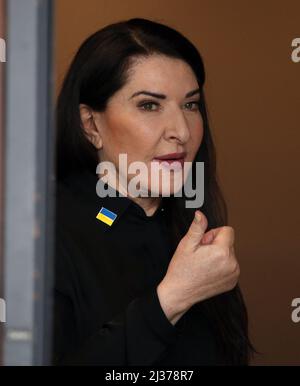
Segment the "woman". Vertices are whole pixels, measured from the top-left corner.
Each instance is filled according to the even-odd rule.
[[[234,231],[227,223],[226,207],[216,180],[215,151],[208,123],[203,89],[205,78],[204,66],[200,55],[192,43],[176,31],[164,25],[144,19],[134,19],[110,25],[90,36],[82,45],[76,55],[65,78],[58,100],[57,171],[58,176],[54,347],[54,364],[111,365],[247,365],[253,350],[247,331],[247,312],[238,286],[239,268],[234,252]],[[187,207],[183,186],[187,180],[183,167],[185,163],[190,165],[195,185],[197,162],[204,162],[204,203],[199,210]],[[143,194],[133,195],[128,186],[136,177],[119,165],[120,154],[126,154],[128,165],[140,161],[145,167],[138,184]],[[166,194],[166,178],[152,179],[158,168],[169,170],[170,194]],[[115,179],[101,169],[103,163],[115,166]],[[183,196],[177,195],[180,187]]]

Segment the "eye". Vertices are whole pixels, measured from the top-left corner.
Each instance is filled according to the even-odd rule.
[[[137,106],[143,110],[148,111],[157,111],[159,107],[159,104],[157,102],[151,101],[144,101],[140,103]]]
[[[193,111],[197,111],[199,110],[200,102],[198,101],[191,101],[193,102],[189,102],[184,105],[187,109],[188,110]]]

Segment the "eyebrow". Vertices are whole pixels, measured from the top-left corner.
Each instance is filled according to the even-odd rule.
[[[152,92],[150,91],[142,90],[134,93],[129,99],[133,98],[134,97],[142,94],[150,96],[161,99],[166,99],[167,96],[166,95]],[[185,95],[185,99],[186,98],[190,97],[196,94],[200,94],[200,87],[189,92]]]

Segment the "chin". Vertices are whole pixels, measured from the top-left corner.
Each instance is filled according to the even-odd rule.
[[[175,194],[180,192],[183,186],[182,179],[183,178],[175,179],[171,178],[170,181],[158,184],[153,184],[151,185],[151,189],[149,191],[149,195],[158,197],[156,196],[164,197],[169,197]]]

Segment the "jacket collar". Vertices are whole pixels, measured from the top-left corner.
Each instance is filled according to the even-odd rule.
[[[149,218],[141,207],[131,199],[123,195],[119,192],[99,179],[97,173],[93,174],[89,169],[83,169],[72,173],[65,178],[63,182],[73,194],[76,194],[84,206],[87,202],[90,208],[89,212],[89,216],[95,216],[97,223],[102,225],[104,231],[113,228],[115,225],[129,208],[138,216],[148,221],[151,218],[155,218],[164,207],[164,199],[161,203],[154,215]],[[102,208],[104,208],[116,215],[116,217],[112,224],[108,225],[102,221],[96,218]],[[97,194],[104,190],[109,194],[102,197]]]

